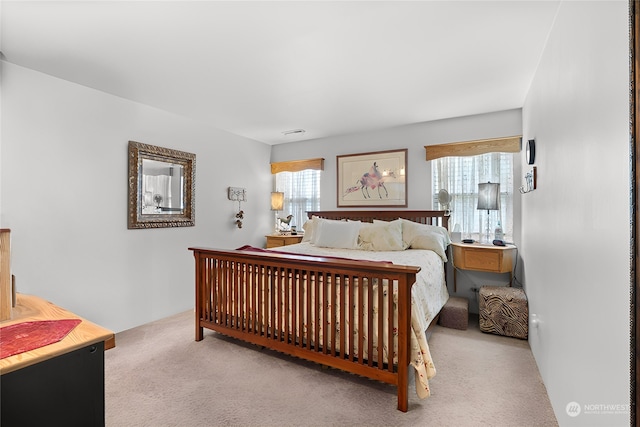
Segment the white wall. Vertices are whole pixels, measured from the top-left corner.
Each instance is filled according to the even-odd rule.
[[[522,130],[520,109],[434,121],[383,129],[379,131],[282,144],[272,146],[271,162],[319,157],[325,158],[325,168],[322,174],[321,193],[321,210],[337,209],[336,178],[337,155],[408,148],[408,209],[428,209],[432,208],[431,191],[431,164],[425,160],[425,145],[429,145],[505,136],[521,135]]]
[[[264,232],[272,227],[269,197],[271,178],[269,166],[270,146],[217,130],[168,113],[29,70],[2,61],[1,226],[12,230],[12,268],[19,292],[38,295],[116,332],[192,308],[194,303],[194,261],[188,246],[234,248],[245,244],[264,245]],[[130,140],[196,153],[196,227],[143,230],[127,230],[127,145]],[[248,201],[242,207],[245,212],[244,228],[239,229],[234,224],[238,203],[227,200],[228,186],[247,187]]]
[[[541,322],[538,329],[531,329],[529,340],[560,425],[586,425],[629,426],[629,412],[618,415],[586,413],[587,408],[598,411],[597,407],[584,405],[627,405],[629,401],[629,291],[630,287],[629,258],[630,231],[629,227],[628,24],[627,2],[563,2],[523,110],[524,139],[536,138],[537,147],[538,189],[522,198],[522,247],[525,287],[529,298],[530,312],[538,315]],[[580,404],[582,413],[575,417],[567,416],[566,407],[571,401]]]
[[[427,122],[381,130],[374,132],[277,145],[272,148],[271,161],[279,161],[321,157],[325,157],[325,169],[322,174],[321,191],[321,210],[335,210],[337,205],[336,194],[337,186],[336,181],[337,155],[408,148],[408,209],[432,209],[432,179],[431,162],[426,162],[424,146],[429,145],[506,136],[520,135],[522,132],[521,109],[505,111]],[[458,273],[457,288],[458,292],[454,292],[450,264],[448,284],[450,295],[464,296],[470,300],[470,312],[478,313],[477,295],[469,289],[483,285],[504,285],[508,280],[508,275],[466,271]],[[520,195],[516,187],[514,201],[514,242],[519,244]],[[514,164],[514,172],[516,177],[521,174],[520,158],[516,157]]]

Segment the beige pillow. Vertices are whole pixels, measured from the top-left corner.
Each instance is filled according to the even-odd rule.
[[[317,228],[317,224],[323,219],[313,214],[311,219],[306,221],[303,226],[304,233],[303,238],[300,242],[307,242],[314,243],[314,232]]]
[[[311,242],[315,225],[315,223],[313,219],[306,221],[303,226],[304,233],[301,242]]]
[[[447,257],[446,253],[448,245],[451,243],[448,231],[443,227],[417,223],[402,219],[402,230],[403,240],[410,248],[417,249],[423,249],[432,250],[438,254],[446,263]]]
[[[389,222],[383,221],[375,221],[371,224],[363,223],[360,229],[359,236],[359,245],[360,249],[370,251],[398,251],[406,249],[408,246],[404,244],[402,237],[402,223],[398,221],[393,221]]]

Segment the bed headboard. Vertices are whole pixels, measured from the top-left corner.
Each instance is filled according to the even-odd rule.
[[[307,212],[308,218],[310,219],[315,216],[327,219],[332,219],[337,220],[344,219],[359,220],[363,222],[373,222],[373,220],[391,221],[400,218],[423,224],[428,224],[441,226],[448,229],[448,219],[449,221],[448,211],[422,210],[408,210],[386,211],[360,211],[340,210],[338,211],[311,211]]]

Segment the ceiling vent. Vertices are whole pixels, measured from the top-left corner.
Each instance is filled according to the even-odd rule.
[[[300,135],[304,134],[306,131],[303,129],[292,129],[294,130],[290,130],[282,132],[285,136]]]

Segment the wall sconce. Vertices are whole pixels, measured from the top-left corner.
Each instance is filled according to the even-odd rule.
[[[275,225],[274,229],[275,233],[279,233],[278,212],[283,209],[284,201],[284,192],[271,192],[271,210],[275,212]]]
[[[491,242],[490,210],[500,210],[500,183],[482,183],[478,184],[478,199],[477,210],[487,210],[487,223],[485,232],[482,236],[482,241],[485,243]]]
[[[228,187],[228,199],[232,201],[238,201],[238,212],[235,216],[235,223],[238,228],[242,228],[242,221],[244,218],[244,213],[241,207],[241,202],[246,201],[246,189],[237,187]]]

